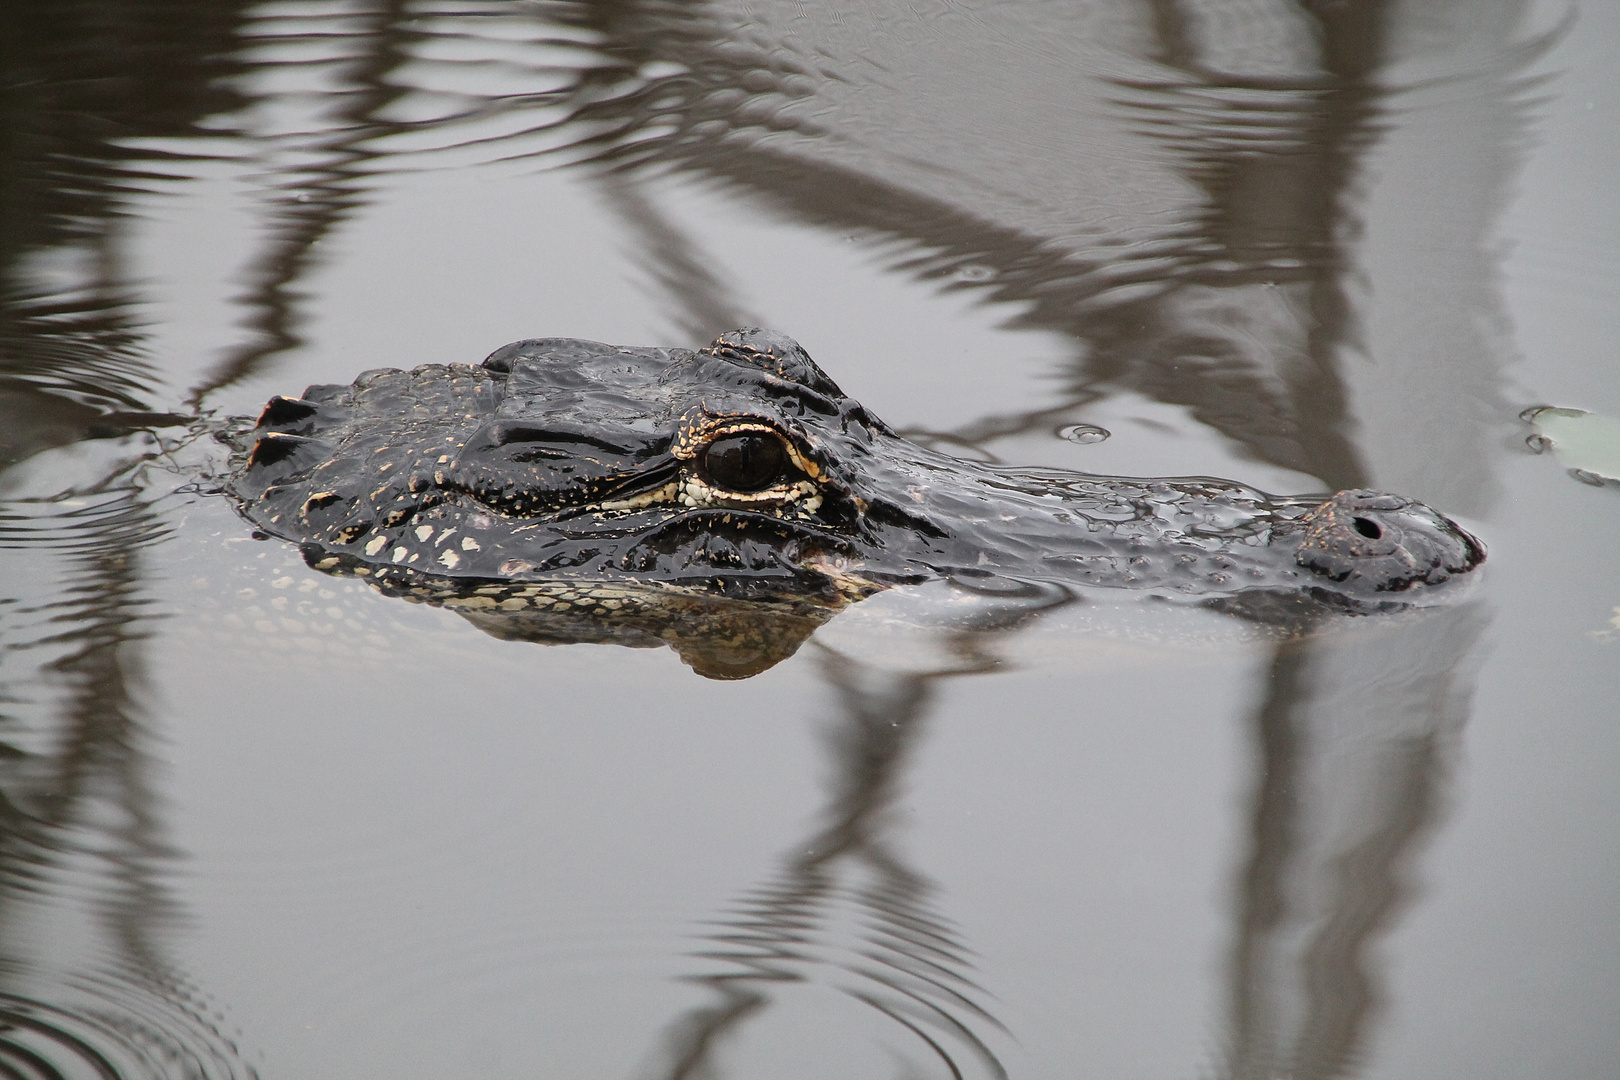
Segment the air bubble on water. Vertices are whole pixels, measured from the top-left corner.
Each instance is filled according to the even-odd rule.
[[[1058,430],[1058,436],[1068,441],[1083,445],[1097,444],[1111,437],[1111,432],[1106,429],[1096,425],[1086,424],[1077,424],[1064,427]]]

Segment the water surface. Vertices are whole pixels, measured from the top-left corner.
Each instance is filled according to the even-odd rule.
[[[14,1076],[198,1076],[1590,1078],[1620,1069],[1620,728],[1620,500],[1526,445],[1531,405],[1620,417],[1612,359],[1620,301],[1618,5],[1489,0],[744,3],[62,0],[0,13],[0,645],[0,1070]],[[693,347],[738,324],[790,332],[847,391],[915,439],[967,458],[1135,475],[1222,475],[1277,493],[1375,485],[1456,513],[1490,545],[1490,563],[1468,602],[1291,636],[1115,595],[1054,604],[938,586],[891,592],[844,611],[781,663],[744,681],[700,679],[671,650],[499,641],[456,616],[310,571],[294,549],[254,536],[215,490],[226,456],[212,428],[278,394],[383,366],[475,361],[507,340],[540,335]]]

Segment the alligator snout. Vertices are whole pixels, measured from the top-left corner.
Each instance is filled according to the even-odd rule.
[[[1484,545],[1454,522],[1425,505],[1397,495],[1359,489],[1339,492],[1301,519],[1306,529],[1295,559],[1298,564],[1340,584],[1373,592],[1398,592],[1419,584],[1435,585],[1477,567],[1485,559]]]

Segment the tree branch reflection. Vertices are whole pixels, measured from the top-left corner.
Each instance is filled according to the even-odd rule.
[[[152,733],[142,719],[145,684],[142,646],[151,618],[143,587],[143,552],[168,532],[128,468],[113,470],[113,480],[82,493],[83,508],[59,508],[54,500],[12,500],[0,524],[0,546],[57,564],[30,596],[7,596],[24,637],[7,651],[46,657],[33,677],[12,680],[20,691],[0,721],[9,753],[0,770],[0,914],[0,1070],[23,1075],[78,1075],[88,1067],[100,1075],[136,1078],[169,1076],[172,1062],[190,1062],[190,1075],[216,1077],[251,1075],[207,1014],[213,1009],[168,957],[165,937],[175,926],[179,911],[166,881],[175,854],[165,843],[153,780]],[[83,920],[81,934],[65,936],[56,926],[65,918]],[[82,955],[74,956],[67,943],[83,936]]]
[[[1264,1080],[1281,1075],[1307,1080],[1351,1076],[1364,1058],[1385,997],[1376,947],[1412,895],[1414,862],[1442,809],[1450,761],[1471,705],[1474,650],[1488,619],[1478,607],[1463,606],[1365,632],[1342,632],[1284,643],[1271,660],[1263,699],[1250,721],[1257,763],[1247,854],[1237,881],[1229,980],[1227,1079]]]
[[[715,1075],[722,1044],[737,1038],[745,1023],[777,1004],[777,992],[787,984],[810,982],[829,984],[911,1032],[951,1075],[1007,1076],[991,1043],[1004,1033],[969,976],[971,957],[946,919],[934,909],[930,880],[910,866],[900,847],[894,812],[907,768],[924,736],[936,686],[941,679],[990,673],[1001,665],[993,647],[998,640],[1074,599],[1064,590],[1031,584],[985,604],[945,638],[938,670],[893,673],[823,647],[818,667],[843,709],[825,739],[834,767],[820,827],[785,852],[777,876],[749,893],[737,908],[718,920],[711,947],[697,956],[730,964],[730,972],[688,978],[710,990],[713,1003],[693,1009],[670,1026],[653,1075],[663,1080],[686,1080]]]
[[[289,147],[267,139],[271,160],[266,163],[276,181],[265,223],[268,235],[263,248],[245,268],[247,289],[237,300],[244,313],[239,323],[252,337],[238,345],[192,388],[187,403],[196,408],[211,394],[262,370],[271,358],[301,345],[298,284],[318,263],[317,246],[368,202],[368,166],[382,156],[366,145],[369,141],[404,130],[404,124],[383,119],[382,112],[408,91],[390,80],[406,59],[406,44],[418,36],[409,29],[412,6],[405,0],[381,0],[375,7],[355,14],[342,38],[345,48],[341,85],[323,92],[321,115],[313,131],[299,131]],[[243,29],[248,49],[273,42],[294,44],[306,35],[297,29],[272,33],[266,40]],[[271,82],[278,65],[274,60],[248,64],[256,79]],[[274,107],[276,94],[262,91],[252,95],[245,109]],[[308,36],[322,36],[321,13],[312,11]],[[290,167],[275,163],[282,156],[298,162]]]
[[[1377,945],[1394,927],[1412,893],[1415,863],[1443,808],[1450,759],[1470,708],[1475,648],[1488,619],[1478,606],[1463,606],[1370,625],[1345,620],[1299,624],[1259,667],[1265,689],[1250,718],[1256,774],[1245,845],[1235,869],[1223,1078],[1262,1080],[1281,1075],[1318,1080],[1355,1076],[1373,1043],[1386,992]],[[1023,599],[988,611],[980,623],[947,636],[946,662],[931,670],[887,671],[822,645],[820,671],[843,708],[826,741],[835,766],[819,826],[784,852],[779,872],[718,919],[699,958],[726,963],[728,971],[687,977],[709,991],[709,999],[671,1024],[648,1076],[678,1080],[721,1075],[725,1055],[772,1011],[804,1007],[797,987],[829,986],[911,1030],[929,1052],[912,1066],[925,1075],[930,1054],[953,1076],[1007,1074],[996,1046],[1013,1037],[984,1003],[984,991],[970,979],[970,952],[938,907],[937,891],[904,854],[894,812],[946,678],[989,675],[1000,667],[998,642],[1069,602]]]
[[[2,662],[9,668],[0,743],[0,1072],[18,1076],[219,1077],[252,1075],[208,1016],[212,1009],[169,959],[166,938],[179,913],[166,881],[175,854],[166,846],[153,777],[152,733],[144,721],[144,641],[152,617],[145,587],[145,552],[168,533],[139,471],[151,447],[123,438],[143,429],[181,425],[187,418],[150,410],[161,376],[148,355],[142,293],[130,273],[127,222],[136,199],[175,179],[176,168],[207,156],[218,129],[201,130],[202,119],[239,103],[226,83],[241,70],[231,48],[242,5],[74,0],[0,7],[0,129],[0,470],[6,497],[0,507],[0,546],[6,565]],[[24,464],[40,451],[78,443],[77,471],[67,476]],[[195,158],[140,142],[194,138]]]

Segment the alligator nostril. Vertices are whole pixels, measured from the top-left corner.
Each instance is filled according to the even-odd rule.
[[[1376,522],[1364,517],[1355,517],[1352,523],[1357,532],[1368,539],[1376,540],[1381,538],[1383,530]]]

